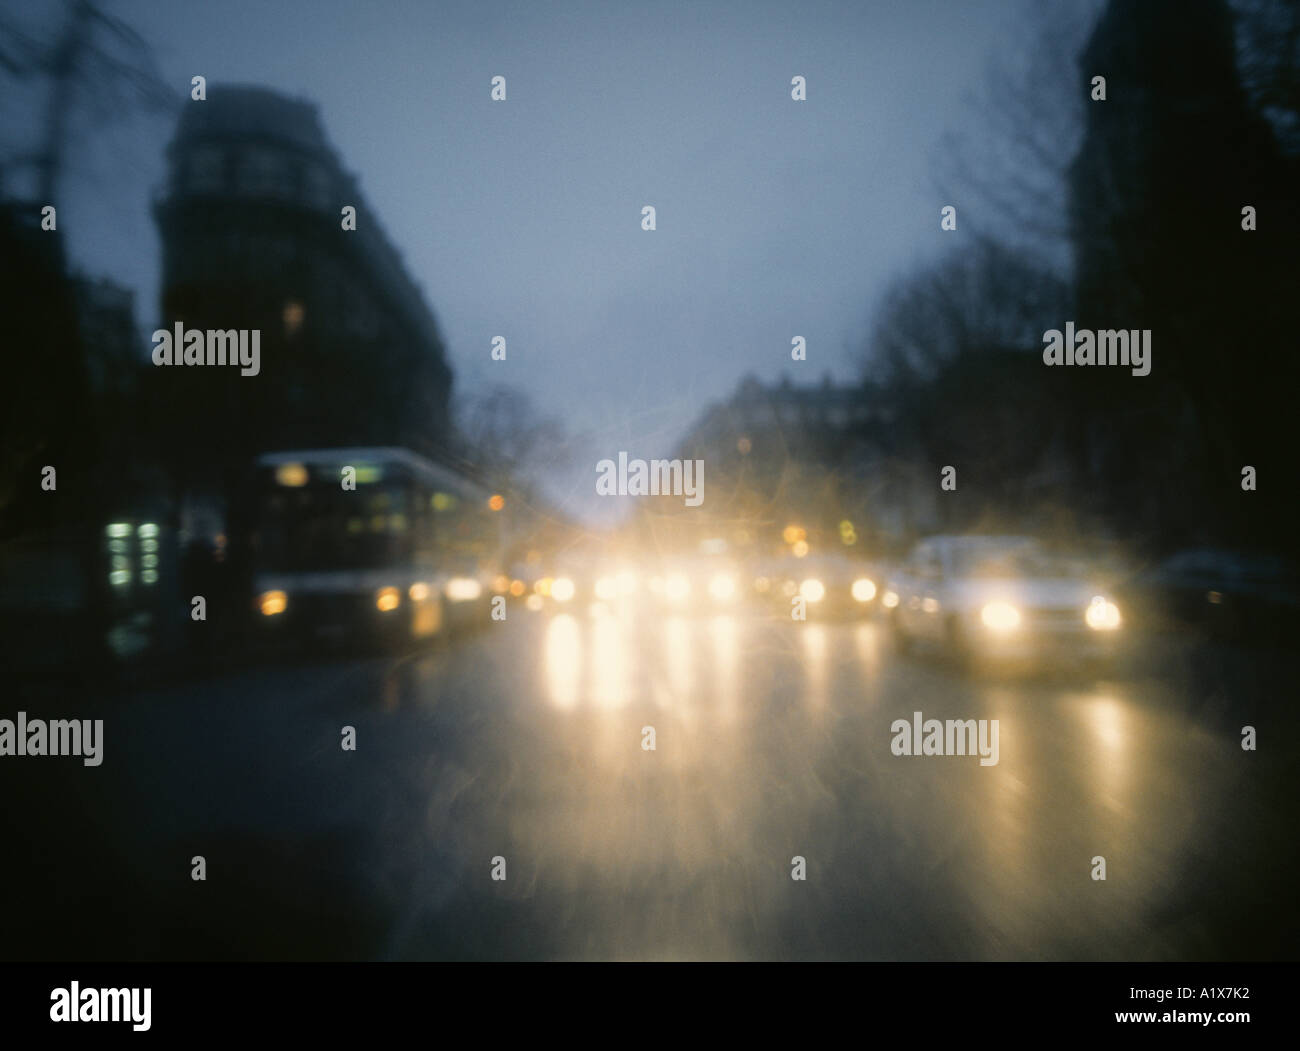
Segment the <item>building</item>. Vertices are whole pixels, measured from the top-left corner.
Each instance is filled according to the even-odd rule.
[[[179,485],[220,489],[259,451],[292,446],[402,445],[434,456],[449,436],[449,400],[452,377],[434,316],[358,187],[327,140],[315,105],[259,87],[210,85],[207,100],[186,102],[168,151],[169,178],[154,207],[163,247],[160,327],[260,331],[260,374],[242,377],[237,368],[155,368],[151,383],[155,394],[177,408],[166,435]],[[355,230],[344,230],[343,209],[355,208]]]

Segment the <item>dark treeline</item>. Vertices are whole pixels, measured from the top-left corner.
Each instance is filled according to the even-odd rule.
[[[1069,74],[1083,103],[1077,145],[1062,171],[1062,229],[1073,267],[1058,268],[1032,248],[1017,225],[1042,219],[1029,192],[1006,202],[992,223],[982,214],[949,235],[959,246],[941,261],[906,275],[889,291],[869,345],[868,370],[873,394],[897,407],[890,424],[871,433],[897,464],[959,467],[959,490],[938,505],[947,528],[1006,523],[1108,533],[1154,551],[1197,542],[1272,549],[1291,543],[1290,491],[1295,479],[1290,411],[1295,389],[1293,301],[1298,282],[1300,153],[1295,134],[1300,112],[1300,6],[1259,1],[1232,9],[1222,0],[1110,0]],[[1045,366],[1043,334],[1069,322],[1081,329],[1151,329],[1151,371],[1142,377],[1121,366]],[[1070,128],[1018,129],[1041,155],[1046,144],[1069,144]],[[1243,491],[1242,470],[1256,468],[1258,491]],[[1095,76],[1105,76],[1105,100],[1093,99]]]

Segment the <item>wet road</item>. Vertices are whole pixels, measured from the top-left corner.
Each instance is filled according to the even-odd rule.
[[[72,759],[6,760],[6,897],[20,902],[0,943],[7,958],[868,959],[1213,959],[1294,957],[1296,716],[1282,656],[1162,639],[1105,680],[1081,674],[968,676],[929,655],[900,657],[875,622],[808,624],[738,617],[624,617],[510,611],[509,619],[439,652],[401,658],[340,659],[238,668],[122,699],[106,711],[104,765],[91,769]],[[920,711],[925,719],[999,720],[998,763],[982,766],[977,756],[895,756],[891,723]],[[57,715],[90,714],[88,701],[66,697]],[[1259,750],[1240,748],[1244,724],[1258,728]],[[207,881],[190,880],[192,856],[206,858]],[[340,747],[345,725],[356,728],[356,751]],[[1105,857],[1106,881],[1093,880],[1094,856]],[[791,879],[794,857],[805,858],[806,880]],[[505,880],[493,880],[494,858],[504,858]]]

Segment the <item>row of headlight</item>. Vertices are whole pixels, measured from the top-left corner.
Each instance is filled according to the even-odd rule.
[[[473,601],[482,595],[482,586],[475,578],[457,577],[448,581],[445,590],[446,597],[450,602]],[[288,595],[284,590],[274,589],[259,594],[257,602],[258,608],[263,616],[271,617],[283,614],[288,608]],[[396,586],[385,586],[376,590],[374,597],[375,608],[380,612],[391,612],[400,608],[402,601],[402,591]],[[407,597],[414,603],[427,602],[433,591],[427,582],[414,582],[407,590]]]
[[[675,574],[663,579],[653,578],[650,583],[650,591],[674,601],[683,601],[689,597],[692,589],[689,578],[681,574]],[[827,587],[820,578],[811,577],[803,580],[797,584],[793,581],[786,581],[781,589],[787,597],[799,596],[810,602],[820,602],[827,596]],[[739,598],[740,590],[735,577],[728,574],[715,574],[708,582],[708,594],[715,601],[725,604]],[[877,595],[876,585],[871,579],[864,577],[854,581],[849,591],[855,602],[866,603],[872,601]],[[757,577],[753,586],[757,592],[765,594],[772,590],[772,581],[766,577]]]
[[[654,596],[674,602],[683,602],[690,598],[694,588],[687,574],[673,573],[666,576],[652,576],[646,582],[647,590]],[[592,590],[596,599],[607,602],[635,594],[641,586],[635,574],[625,571],[617,574],[598,577]],[[566,603],[575,597],[577,589],[572,579],[565,577],[542,577],[533,584],[534,595]],[[739,598],[740,588],[736,577],[729,574],[714,574],[707,582],[707,594],[717,603],[729,603]],[[818,578],[808,578],[796,585],[788,581],[784,588],[789,596],[800,595],[808,602],[820,602],[826,597],[826,585]],[[854,581],[850,589],[852,598],[859,603],[871,602],[876,596],[877,590],[874,580],[864,577]],[[513,596],[522,597],[527,589],[522,581],[513,581],[508,589]],[[766,592],[771,589],[771,580],[760,576],[755,582],[755,591]]]
[[[983,606],[980,613],[981,622],[990,630],[1001,633],[1008,633],[1019,629],[1023,619],[1020,609],[1007,601],[994,601]],[[1084,621],[1090,629],[1101,631],[1117,630],[1121,625],[1121,616],[1118,607],[1103,596],[1094,596],[1085,610]]]

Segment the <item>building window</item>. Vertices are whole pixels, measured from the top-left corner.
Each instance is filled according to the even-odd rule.
[[[245,152],[241,162],[238,179],[238,187],[241,192],[253,195],[286,197],[293,196],[288,165],[280,155],[273,151],[258,148],[254,148]]]
[[[190,192],[203,193],[211,193],[220,192],[224,187],[224,153],[217,147],[206,146],[196,148],[192,151],[189,161],[188,188]]]
[[[283,310],[283,320],[285,335],[291,337],[299,331],[303,323],[305,311],[301,301],[291,300],[285,303]]]

